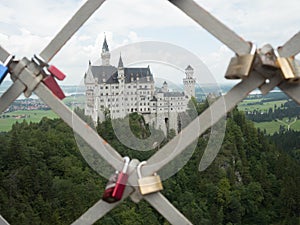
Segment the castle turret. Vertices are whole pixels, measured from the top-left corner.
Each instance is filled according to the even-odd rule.
[[[193,76],[194,72],[194,70],[189,64],[185,70],[186,78],[183,79],[184,87],[184,94],[190,98],[193,97],[191,96],[195,97],[195,84],[196,82]]]
[[[102,49],[101,55],[102,63],[103,66],[107,66],[110,65],[110,54],[108,46],[106,39],[106,36],[105,36],[103,44]]]
[[[125,80],[124,68],[123,61],[120,53],[120,56],[118,64],[118,69],[117,67],[118,71],[118,79],[120,83],[124,82]]]
[[[161,90],[161,91],[165,93],[168,92],[169,92],[168,85],[166,81],[164,81],[163,86]]]

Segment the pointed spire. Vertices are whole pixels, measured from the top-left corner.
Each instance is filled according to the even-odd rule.
[[[109,52],[108,43],[107,45],[106,35],[105,35],[103,44],[102,48],[102,52]]]
[[[120,56],[118,64],[118,68],[123,68],[124,67],[121,55],[121,54],[120,52]]]
[[[192,70],[194,69],[190,66],[192,65],[188,65],[186,69],[184,70]]]

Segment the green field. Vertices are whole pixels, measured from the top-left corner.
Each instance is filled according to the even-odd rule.
[[[5,113],[6,118],[0,118],[0,131],[9,131],[14,123],[19,122],[23,122],[21,121],[26,120],[28,122],[39,122],[43,117],[54,118],[58,118],[58,116],[51,110],[37,110],[27,111],[24,110],[20,111],[16,111],[8,113]],[[22,116],[24,117],[25,115],[25,118],[21,118]],[[18,117],[13,117],[16,116]]]
[[[266,122],[254,123],[255,127],[260,128],[263,132],[265,128],[267,134],[272,134],[279,131],[280,124],[281,125],[283,125],[287,130],[287,126],[279,122],[274,121],[270,122]]]
[[[252,111],[257,110],[266,111],[270,108],[274,109],[276,104],[278,107],[282,104],[283,104],[287,102],[287,100],[283,100],[267,102],[261,102],[261,99],[245,99],[247,100],[243,100],[238,106],[238,109],[242,111]],[[249,103],[254,105],[248,105]],[[256,104],[253,104],[254,103]]]
[[[286,130],[288,129],[288,125],[281,122],[279,121],[281,120],[277,120],[277,121],[266,122],[254,123],[255,127],[259,128],[263,131],[265,129],[267,134],[272,134],[277,131],[278,132],[281,124],[282,127],[283,125]],[[296,130],[296,131],[300,131],[300,120],[297,120],[295,123],[291,124],[289,129]]]
[[[271,108],[274,109],[275,105],[279,107],[281,106],[280,105],[285,103],[288,101],[286,100],[282,100],[266,102],[261,102],[262,99],[245,99],[247,100],[243,100],[238,106],[238,109],[242,111],[255,111],[253,110],[268,111],[270,107]],[[288,129],[288,124],[291,124],[289,129],[297,130],[300,131],[300,120],[297,120],[295,123],[291,123],[294,121],[288,121],[288,118],[283,118],[285,119],[275,121],[265,122],[261,122],[259,123],[255,122],[255,127],[259,128],[263,131],[265,129],[268,134],[272,134],[277,131],[278,133],[280,126],[280,125],[285,127],[283,128]],[[247,105],[250,103],[252,105]]]
[[[52,118],[58,118],[58,116],[51,110],[34,110],[30,111],[23,110],[19,111],[16,111],[8,113],[5,113],[5,118],[0,118],[0,132],[7,131],[9,131],[14,123],[19,122],[23,122],[21,121],[25,120],[28,122],[34,122],[36,123],[40,121],[43,117]],[[85,96],[69,96],[62,101],[72,109],[76,107],[82,107],[84,104],[85,100]],[[15,116],[20,116],[18,117],[13,117]],[[19,118],[22,117],[23,115],[23,118]]]

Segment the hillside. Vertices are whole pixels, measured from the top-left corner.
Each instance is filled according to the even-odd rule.
[[[204,172],[198,172],[198,165],[208,140],[206,134],[199,139],[196,149],[192,157],[182,170],[164,182],[163,194],[194,224],[222,224],[226,225],[235,224],[275,224],[298,225],[300,208],[300,166],[297,161],[280,149],[276,149],[274,145],[246,119],[243,113],[235,110],[228,115],[226,135],[220,153],[211,166]],[[101,198],[105,185],[107,181],[91,169],[84,160],[77,147],[72,130],[59,119],[44,119],[38,123],[16,123],[10,132],[0,133],[0,214],[12,224],[70,224],[97,201]],[[144,201],[137,205],[128,200],[96,223],[109,225],[126,224],[168,224],[165,219],[161,216]],[[143,152],[131,151],[116,140],[109,120],[98,125],[97,129],[103,137],[123,154],[127,154],[140,159],[148,158],[154,151]],[[150,134],[148,130],[139,116],[131,116],[132,129],[138,137],[143,138]]]

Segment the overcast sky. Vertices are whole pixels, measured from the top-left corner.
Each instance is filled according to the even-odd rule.
[[[94,63],[100,58],[101,48],[105,31],[107,37],[109,48],[113,50],[128,44],[144,41],[153,41],[164,42],[171,45],[178,46],[178,49],[185,49],[188,55],[194,55],[205,64],[219,83],[227,82],[223,77],[230,58],[234,55],[231,51],[178,9],[165,0],[107,0],[92,17],[67,44],[51,62],[67,74],[67,78],[62,84],[77,84],[81,82],[90,60]],[[26,0],[0,0],[0,44],[13,54],[20,58],[24,56],[31,58],[35,53],[39,53],[85,1],[75,0]],[[254,42],[259,48],[264,44],[269,43],[276,47],[283,44],[292,36],[300,30],[300,5],[298,0],[253,0],[249,1],[241,0],[196,0],[199,4],[245,39]],[[181,80],[184,75],[153,64],[154,75],[158,77],[165,77],[176,82]],[[130,61],[122,48],[123,61],[126,67]],[[153,56],[160,50],[153,48]],[[205,74],[198,74],[204,78],[201,82],[205,82]],[[114,54],[120,55],[120,51],[115,50]]]

